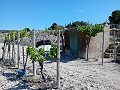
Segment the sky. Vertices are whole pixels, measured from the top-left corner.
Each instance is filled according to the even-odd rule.
[[[21,30],[25,28],[36,29],[42,30],[46,28],[46,27],[50,27],[54,22],[58,24],[58,25],[62,25],[64,26],[70,23],[70,22],[79,21],[83,21],[88,22],[93,24],[105,22],[114,10],[120,10],[120,0],[0,0],[0,30]]]

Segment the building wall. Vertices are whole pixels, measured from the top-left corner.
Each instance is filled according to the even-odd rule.
[[[64,35],[65,43],[65,52],[70,54],[70,32],[67,30],[66,30]]]
[[[101,32],[97,34],[97,36],[91,38],[89,46],[88,54],[89,52],[88,57],[91,58],[101,58],[102,56],[102,50],[103,36],[103,32]],[[109,36],[110,26],[106,26],[108,27],[104,27],[104,53],[107,48],[108,48],[109,44]]]
[[[85,33],[78,33],[78,56],[81,58],[86,58],[86,38],[84,34]]]
[[[98,36],[93,37],[92,36],[89,44],[88,57],[89,58],[101,58],[102,56],[102,50],[103,36],[103,32],[101,32],[96,35]],[[86,58],[87,53],[86,50],[87,44],[85,35],[82,33],[78,32],[78,48],[77,46],[78,50],[78,56],[81,58]],[[104,28],[104,53],[107,48],[108,48],[109,44],[109,36],[110,26],[108,26]],[[65,52],[70,54],[70,30],[66,30],[68,31],[65,31]]]

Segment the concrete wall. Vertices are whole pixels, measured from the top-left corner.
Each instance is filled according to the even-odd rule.
[[[87,57],[92,58],[101,58],[102,56],[102,50],[103,36],[103,32],[99,32],[101,33],[98,33],[96,37],[92,37],[90,41],[88,53],[89,53],[89,56]],[[109,36],[110,26],[109,25],[106,27],[104,27],[104,53],[107,48],[108,48],[109,44]]]

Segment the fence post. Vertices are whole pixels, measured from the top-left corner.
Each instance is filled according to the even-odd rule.
[[[35,61],[33,61],[33,76],[36,76],[36,68]],[[35,30],[33,30],[33,43],[34,49],[36,47],[35,42]]]
[[[102,48],[102,64],[103,66],[103,62],[104,54],[104,29],[103,31],[103,37]]]
[[[115,41],[116,37],[115,33],[116,35],[115,28],[113,28],[114,34],[113,39],[114,37],[114,62],[116,62],[116,42]]]
[[[60,87],[60,67],[59,69],[60,65],[60,30],[58,30],[58,35],[57,40],[58,38],[57,43],[57,47],[58,45],[57,52],[57,86],[58,90]]]
[[[19,47],[20,39],[20,32],[18,31],[17,44],[17,50],[18,56],[17,54],[18,58],[18,64],[17,62],[18,66],[18,70],[19,68],[20,58],[20,54],[19,49],[20,51]]]
[[[11,44],[10,46],[11,42],[10,39],[11,41],[10,36],[10,31],[9,33],[9,43],[8,47],[9,57],[9,62],[11,66],[11,54],[10,52],[11,48]]]

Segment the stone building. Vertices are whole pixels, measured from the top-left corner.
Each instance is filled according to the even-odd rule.
[[[86,58],[87,53],[86,50],[87,45],[86,38],[84,34],[79,32],[76,28],[72,28],[72,29],[65,30],[64,36],[65,40],[64,38],[65,42],[65,52],[71,54],[79,56],[81,58]],[[102,57],[102,50],[103,36],[103,32],[101,32],[96,35],[98,36],[92,37],[91,37],[89,45],[88,56],[90,58],[97,58]],[[109,44],[109,32],[110,26],[108,25],[104,27],[104,51],[108,48]]]

